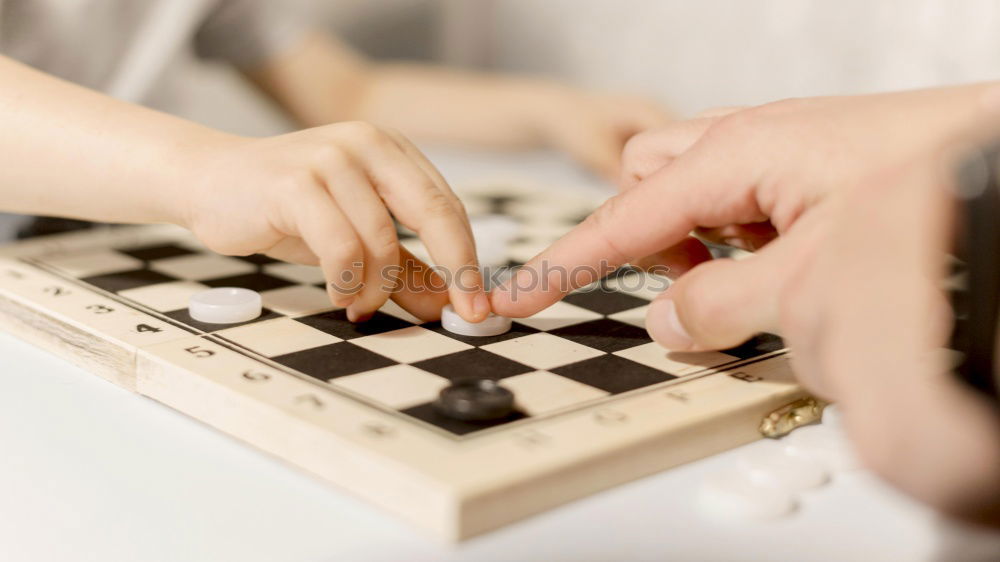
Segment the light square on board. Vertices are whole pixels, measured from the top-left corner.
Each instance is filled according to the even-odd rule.
[[[541,332],[522,337],[482,346],[482,349],[540,370],[546,370],[602,355],[604,352],[586,346],[545,332]]]
[[[217,331],[215,334],[260,354],[269,357],[278,356],[343,341],[339,338],[325,333],[288,318],[279,318],[273,320]]]
[[[422,321],[408,312],[394,301],[389,300],[378,310],[381,312],[408,322],[415,324],[421,324]]]
[[[234,258],[215,254],[204,253],[180,256],[152,261],[150,265],[150,269],[181,279],[197,281],[254,272],[257,268],[254,264]]]
[[[545,371],[536,371],[501,379],[500,384],[513,392],[518,409],[530,415],[539,415],[603,397],[608,396],[609,392]]]
[[[205,285],[191,281],[175,281],[166,283],[157,284],[120,291],[119,295],[161,312],[171,311],[188,307],[191,295],[207,289]]]
[[[297,283],[315,285],[324,284],[325,280],[322,270],[318,267],[287,263],[276,263],[263,265],[263,271],[268,274],[273,276],[282,278]]]
[[[563,301],[559,301],[530,317],[517,319],[520,323],[536,329],[546,331],[601,318],[601,314],[585,309]]]
[[[264,306],[276,312],[290,316],[296,316],[317,313],[335,308],[330,301],[328,293],[324,290],[311,285],[294,285],[290,286],[261,292]]]
[[[667,277],[633,270],[611,276],[604,282],[606,287],[633,296],[652,301],[670,286],[671,282]]]
[[[609,315],[608,318],[612,319],[641,328],[645,328],[645,319],[650,305],[645,305],[635,308],[629,309]]]
[[[72,276],[80,278],[138,269],[143,266],[143,261],[114,250],[100,249],[96,250],[87,250],[70,254],[59,255],[45,258],[44,262]]]
[[[365,336],[351,340],[356,345],[403,363],[411,363],[463,351],[473,347],[467,344],[431,331],[420,326],[409,327],[379,334]]]
[[[738,360],[735,356],[713,351],[705,352],[672,352],[665,349],[658,344],[654,342],[616,352],[616,355],[668,373],[677,376],[681,376],[693,373],[709,367],[714,367]]]
[[[336,378],[331,381],[334,386],[341,387],[392,408],[403,409],[435,400],[442,389],[450,384],[448,380],[409,365],[400,364],[362,373]]]

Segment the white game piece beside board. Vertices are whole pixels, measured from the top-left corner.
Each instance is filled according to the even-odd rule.
[[[387,306],[368,324],[352,326],[325,298],[322,282],[305,270],[257,256],[238,258],[218,256],[203,249],[183,230],[159,227],[128,227],[36,239],[0,249],[0,327],[63,356],[110,381],[161,402],[349,490],[448,541],[476,535],[580,497],[794,427],[815,404],[794,381],[779,339],[767,335],[725,352],[670,354],[649,340],[640,322],[653,292],[637,272],[604,285],[608,290],[576,293],[536,317],[515,320],[509,333],[477,339],[449,333],[436,323],[418,325],[397,307]],[[469,422],[445,418],[432,407],[442,389],[468,375],[494,379],[515,394],[515,413],[500,420]],[[191,319],[186,306],[191,295],[211,287],[241,287],[261,293],[264,312],[252,322],[220,326]],[[519,196],[515,209],[527,209],[531,196],[484,194],[477,204],[494,214],[502,202]]]

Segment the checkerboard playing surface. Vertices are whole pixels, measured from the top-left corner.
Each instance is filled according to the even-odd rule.
[[[0,327],[74,361],[107,380],[176,409],[355,493],[448,540],[478,534],[581,496],[747,442],[777,427],[794,427],[816,410],[792,375],[779,338],[765,334],[733,349],[707,353],[671,354],[651,341],[642,326],[650,302],[667,285],[664,279],[625,269],[528,318],[515,319],[509,333],[476,339],[447,332],[436,322],[422,323],[390,300],[368,323],[352,324],[329,302],[319,268],[282,263],[263,256],[225,257],[206,251],[187,233],[170,227],[128,227],[39,238],[0,249]],[[462,196],[476,226],[504,224],[482,237],[494,257],[487,265],[524,263],[578,223],[600,201],[581,192],[496,182],[463,191]],[[462,421],[443,415],[432,405],[443,389],[466,377],[491,378],[514,395],[514,410],[505,417],[484,422]],[[187,311],[190,296],[207,288],[228,286],[259,291],[264,309],[261,317],[240,324],[214,325],[192,320]],[[401,243],[418,257],[428,257],[418,239],[401,228]]]
[[[515,320],[510,332],[494,337],[467,337],[447,332],[438,322],[422,323],[391,302],[364,324],[351,324],[342,309],[335,309],[329,302],[319,269],[282,263],[263,256],[224,257],[187,244],[169,242],[44,257],[45,265],[160,316],[200,336],[232,346],[372,405],[392,410],[454,436],[465,436],[494,427],[596,403],[768,354],[783,348],[780,338],[764,334],[730,351],[699,353],[668,353],[651,340],[641,325],[650,299],[666,285],[666,280],[625,269],[531,317]],[[441,390],[453,381],[468,377],[494,378],[515,394],[516,411],[506,418],[484,422],[461,421],[444,416],[431,405]],[[187,312],[188,298],[205,288],[226,286],[253,289],[262,295],[264,311],[258,319],[234,325],[212,325],[193,320]],[[521,236],[518,243],[526,245],[528,236]]]

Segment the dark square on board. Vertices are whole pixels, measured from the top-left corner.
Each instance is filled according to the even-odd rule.
[[[131,257],[145,261],[149,261],[169,258],[198,253],[194,250],[174,244],[158,244],[122,249],[118,251]]]
[[[280,260],[277,260],[268,256],[261,254],[253,254],[248,256],[233,256],[237,259],[254,264],[260,266],[269,264],[276,263]]]
[[[785,346],[782,339],[777,335],[766,333],[760,333],[742,344],[733,348],[722,350],[723,353],[735,356],[741,359],[748,359],[783,349]]]
[[[607,318],[603,318],[552,330],[549,333],[584,345],[610,353],[652,342],[645,329],[629,324]]]
[[[324,381],[343,376],[364,372],[397,364],[397,362],[378,354],[347,342],[338,342],[331,344],[278,356],[271,358],[276,362],[301,372],[314,378]]]
[[[590,290],[573,293],[565,297],[564,301],[604,315],[608,315],[650,304],[649,301],[641,298],[618,291],[594,290]]]
[[[244,288],[260,292],[287,287],[295,284],[294,282],[259,272],[223,277],[201,281],[201,283],[211,287],[235,287]]]
[[[84,282],[110,292],[117,292],[152,285],[177,281],[178,279],[158,272],[146,269],[134,270],[104,274],[80,279]]]
[[[507,416],[499,419],[478,422],[457,420],[440,413],[434,408],[433,403],[426,403],[401,411],[403,413],[433,425],[457,435],[464,435],[485,429],[498,426],[525,418],[524,414],[516,410]]]
[[[465,336],[453,333],[444,328],[439,321],[422,324],[424,328],[470,345],[479,346],[490,344],[528,335],[539,332],[537,329],[517,322],[513,322],[510,331],[496,336]]]
[[[207,323],[196,320],[191,317],[187,308],[164,312],[164,315],[196,329],[208,333],[262,321],[281,317],[281,315],[266,308],[262,309],[261,315],[252,320],[237,323],[217,324]]]
[[[536,369],[493,353],[478,348],[474,348],[413,363],[413,366],[449,379],[453,381],[471,377],[492,379],[496,380],[533,371]]]
[[[615,355],[604,355],[568,365],[555,368],[550,371],[561,376],[616,394],[630,391],[677,378],[678,377]]]
[[[344,308],[323,313],[300,317],[295,320],[328,334],[347,340],[364,336],[384,333],[412,326],[409,322],[381,312],[376,312],[368,321],[360,323],[353,323],[348,320]]]

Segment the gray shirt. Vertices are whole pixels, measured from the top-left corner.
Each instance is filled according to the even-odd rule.
[[[177,51],[191,44],[199,56],[224,60],[244,68],[252,67],[277,54],[298,39],[308,25],[308,18],[286,2],[262,0],[0,0],[0,53],[67,80],[132,101],[139,101]]]

